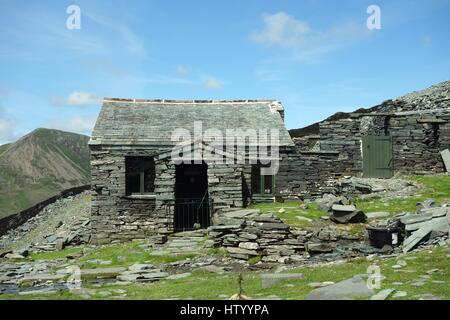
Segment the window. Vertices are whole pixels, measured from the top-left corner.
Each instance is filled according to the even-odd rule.
[[[261,175],[261,168],[265,167],[269,167],[271,165],[267,165],[255,164],[257,165],[252,165],[252,172],[251,176],[252,192],[254,194],[274,194],[274,180],[275,176],[271,175]]]
[[[155,169],[155,165],[153,157],[126,157],[126,195],[141,194],[149,194],[154,192]]]

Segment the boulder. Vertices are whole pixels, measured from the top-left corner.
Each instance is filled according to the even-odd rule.
[[[342,281],[332,285],[312,290],[307,296],[305,300],[348,300],[361,297],[370,297],[374,295],[374,291],[368,288],[366,281],[360,276],[355,276],[355,277]]]
[[[334,249],[332,245],[328,243],[307,243],[305,246],[306,251],[310,253],[328,253],[333,251]]]
[[[132,265],[128,268],[129,271],[134,272],[141,272],[147,270],[153,269],[155,268],[154,265],[150,264],[141,264],[137,263]]]
[[[25,259],[25,257],[17,253],[9,253],[4,256],[4,257],[8,259],[14,260],[18,260]]]
[[[366,215],[360,210],[356,209],[356,207],[352,205],[332,205],[332,213],[329,218],[334,222],[343,224],[350,223],[361,223],[366,221],[367,219]]]

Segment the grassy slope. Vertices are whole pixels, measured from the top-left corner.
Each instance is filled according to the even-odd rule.
[[[289,271],[304,274],[304,279],[285,281],[278,283],[271,287],[263,289],[260,275],[254,272],[248,272],[244,274],[243,288],[246,294],[254,299],[268,297],[274,295],[284,299],[304,299],[311,289],[308,284],[312,282],[332,281],[336,282],[350,278],[355,275],[366,273],[369,266],[376,265],[381,268],[381,273],[385,277],[382,281],[380,290],[390,288],[407,292],[408,296],[400,299],[417,299],[424,294],[432,294],[444,299],[450,299],[450,290],[448,257],[450,252],[450,245],[429,251],[412,252],[401,257],[384,259],[378,258],[372,261],[365,259],[358,259],[345,263],[326,266],[297,268]],[[113,293],[118,289],[124,290],[127,294],[126,299],[165,299],[169,298],[194,299],[218,299],[230,296],[238,292],[237,273],[222,275],[204,272],[193,272],[191,276],[177,280],[165,280],[153,283],[122,285],[104,285],[100,288],[86,284],[83,288],[96,288],[95,292],[90,292],[92,299],[121,299],[125,297],[117,296],[102,296],[99,292],[109,291]],[[123,246],[107,246],[72,263],[84,268],[92,266],[85,262],[91,259],[113,259],[119,256],[127,256],[126,262],[120,263],[116,261],[114,265],[122,265],[126,266],[133,262],[144,261],[156,264],[187,258],[183,256],[173,257],[159,257],[152,260],[150,256],[143,256],[142,252],[136,251],[136,245],[130,245]],[[46,296],[32,295],[28,296],[14,295],[2,295],[0,299],[80,299],[79,294],[67,292],[60,292]],[[35,255],[33,259],[64,257],[67,253],[78,252],[82,248],[71,248],[58,253]],[[413,285],[422,276],[428,276],[428,272],[433,269],[437,269],[423,287],[417,287]],[[407,266],[399,270],[391,268],[399,259],[407,261]]]
[[[0,218],[24,209],[57,193],[66,188],[87,183],[89,179],[89,164],[87,144],[88,137],[77,134],[47,129],[37,129],[22,139],[10,145],[7,152],[5,146],[0,146]],[[60,172],[67,172],[67,177]],[[24,154],[29,158],[23,159]],[[70,172],[63,170],[70,168]]]
[[[288,272],[299,272],[305,274],[303,279],[281,282],[267,289],[262,289],[260,275],[254,272],[245,272],[243,287],[247,295],[253,298],[262,298],[274,295],[284,299],[302,299],[312,290],[307,284],[313,282],[332,281],[337,282],[367,272],[368,267],[375,264],[381,268],[381,273],[386,278],[382,281],[381,289],[392,288],[398,291],[406,291],[408,295],[402,299],[418,299],[423,294],[430,293],[444,299],[450,299],[450,267],[449,263],[450,247],[449,245],[429,251],[414,251],[396,258],[383,259],[378,257],[374,260],[358,259],[344,263],[327,266],[297,268]],[[212,273],[195,272],[189,277],[177,280],[167,280],[146,284],[103,286],[96,291],[106,291],[112,292],[111,296],[104,297],[97,293],[91,293],[92,299],[158,299],[173,298],[216,299],[228,297],[238,292],[237,273],[219,275]],[[193,257],[188,255],[172,256],[153,256],[139,247],[140,241],[131,243],[111,245],[94,248],[86,247],[69,248],[62,251],[34,254],[30,259],[37,260],[64,258],[67,254],[85,251],[85,256],[69,263],[85,268],[106,267],[92,261],[93,259],[111,260],[112,264],[107,266],[128,266],[137,262],[159,264]],[[432,196],[441,202],[450,200],[450,176],[441,176],[429,177],[410,177],[410,179],[421,182],[424,186],[420,195],[408,200],[401,209],[414,210],[416,202]],[[297,214],[316,220],[325,214],[314,205],[310,205],[308,209],[298,209],[298,203],[284,203],[282,204],[263,204],[256,206],[267,212],[274,212],[287,222],[291,222],[302,228],[312,224],[296,219]],[[81,299],[79,295],[66,292],[61,292],[47,296],[39,296],[3,295],[0,299]],[[428,277],[427,272],[433,269],[440,269],[431,275],[424,286],[418,287],[412,285],[423,276]],[[366,208],[374,208],[385,203],[381,198],[363,202]],[[399,210],[396,201],[390,201],[384,210],[395,212]],[[399,270],[391,268],[399,260],[405,261],[407,266]],[[221,250],[217,249],[203,252],[204,255],[223,254]],[[118,288],[126,291],[126,298],[114,293]],[[277,213],[281,207],[285,209],[285,213]],[[84,288],[94,288],[86,284]]]
[[[418,182],[424,186],[414,197],[403,199],[389,199],[377,198],[368,200],[356,199],[355,203],[357,207],[365,212],[387,211],[393,214],[397,214],[403,212],[415,212],[417,202],[432,198],[441,203],[443,202],[450,201],[450,176],[446,175],[439,175],[435,176],[412,176],[407,178],[409,179]]]
[[[0,145],[0,156],[11,144],[12,143],[7,143],[7,144]]]
[[[450,176],[446,175],[437,175],[433,176],[413,176],[404,178],[420,183],[423,187],[414,197],[406,198],[385,199],[381,197],[369,199],[364,199],[356,198],[354,202],[357,208],[365,212],[387,211],[394,215],[403,212],[415,212],[417,202],[432,198],[439,203],[450,201]],[[252,206],[259,209],[263,212],[269,212],[273,213],[287,223],[300,228],[307,228],[313,225],[310,222],[298,219],[297,216],[305,217],[314,220],[318,220],[323,216],[328,216],[327,212],[321,211],[315,203],[308,204],[307,209],[302,209],[297,202],[289,202],[281,204],[277,203],[259,204]],[[286,211],[282,213],[278,212],[281,207]],[[353,227],[361,227],[361,225],[354,225]]]

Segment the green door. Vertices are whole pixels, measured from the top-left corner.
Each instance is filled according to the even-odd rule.
[[[367,136],[363,138],[363,171],[364,177],[371,178],[391,178],[393,175],[393,161],[392,140],[392,136]]]

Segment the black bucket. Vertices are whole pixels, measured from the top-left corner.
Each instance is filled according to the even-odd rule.
[[[371,227],[367,227],[368,234],[370,243],[370,245],[376,248],[382,248],[386,245],[393,246],[398,245],[400,239],[398,237],[398,232],[396,229],[384,228]],[[398,241],[393,241],[394,239],[395,237]]]

